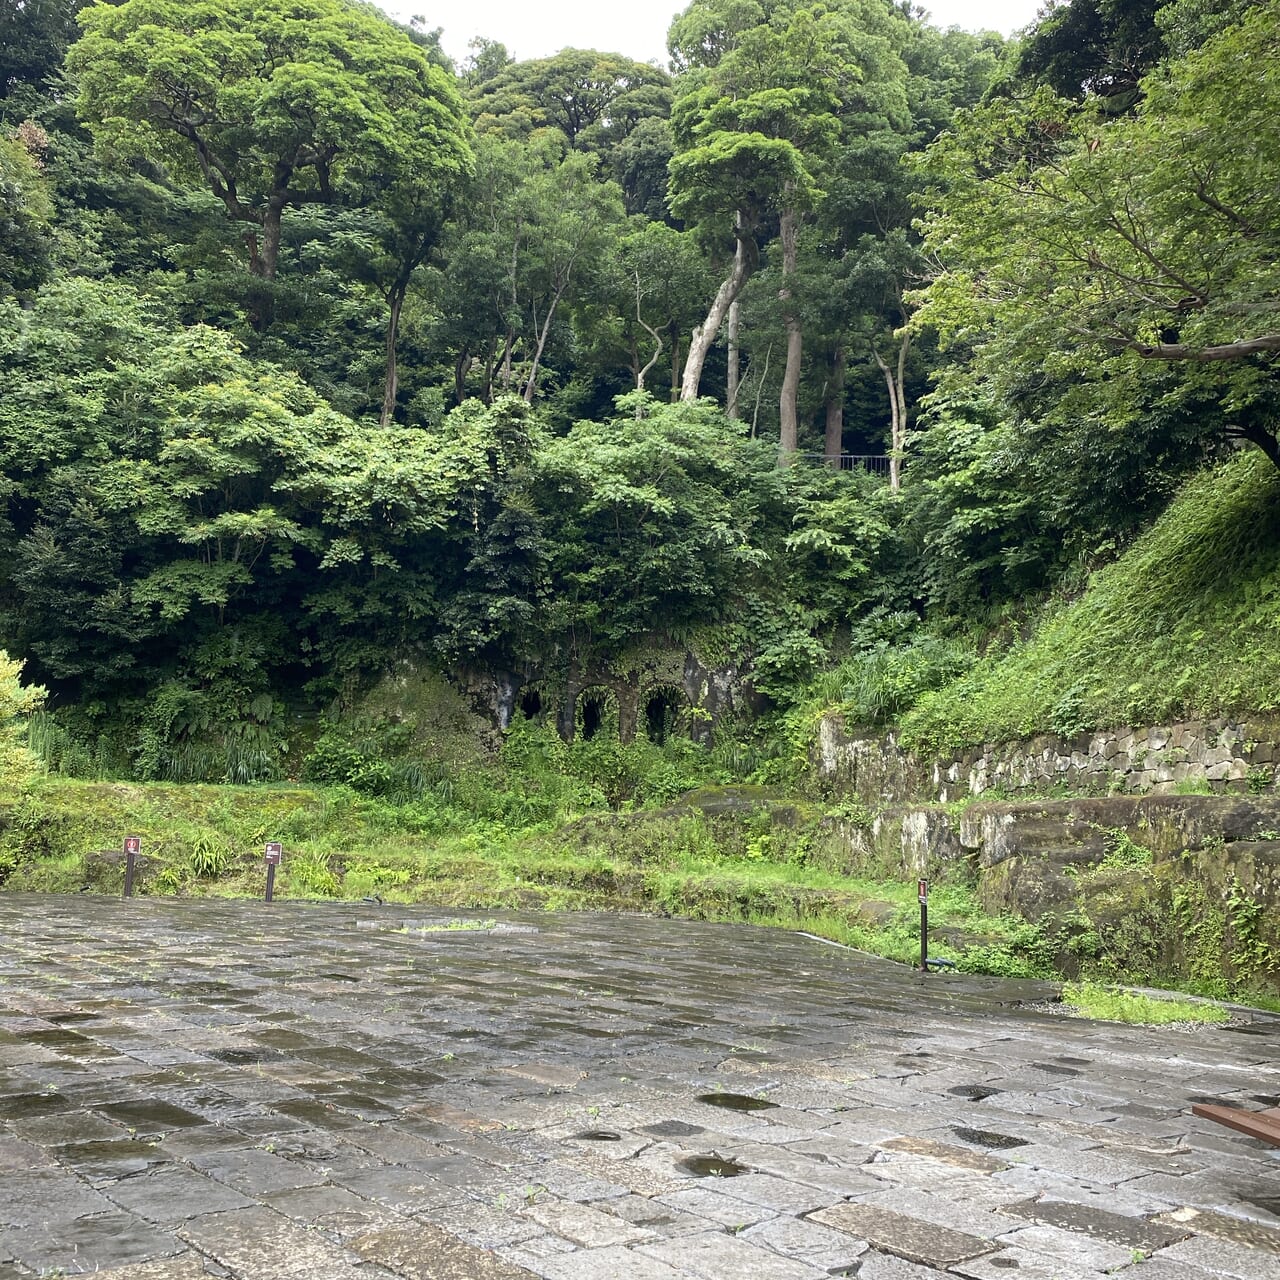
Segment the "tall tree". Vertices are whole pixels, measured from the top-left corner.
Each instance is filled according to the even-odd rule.
[[[671,78],[658,67],[635,61],[618,54],[568,48],[550,57],[510,63],[480,79],[472,93],[472,108],[478,130],[526,140],[539,130],[556,129],[570,149],[605,154],[625,140],[643,120],[668,116],[671,102]]]
[[[185,180],[204,185],[221,201],[231,219],[244,225],[250,271],[268,282],[276,275],[284,210],[307,201],[330,201],[366,181],[455,173],[465,166],[466,148],[460,99],[451,78],[411,39],[371,9],[335,0],[127,0],[120,5],[96,5],[80,15],[86,33],[68,54],[66,67],[78,86],[80,109],[103,146],[162,160]]]
[[[776,218],[780,243],[779,301],[786,333],[786,359],[780,396],[781,448],[784,455],[795,451],[798,434],[798,398],[803,348],[802,314],[795,295],[801,227],[822,196],[830,164],[843,133],[863,131],[888,119],[903,124],[906,115],[905,68],[894,46],[903,42],[904,20],[883,5],[845,0],[837,5],[778,5],[769,12],[721,3],[695,4],[672,27],[672,47],[692,62],[713,58],[713,64],[697,68],[673,115],[679,149],[671,164],[673,212],[702,219],[711,226],[732,216],[736,242],[733,266],[691,344],[681,395],[696,398],[706,353],[740,293],[759,253],[757,230]],[[735,29],[734,25],[755,16],[753,25]],[[724,25],[718,34],[712,24],[715,17]]]

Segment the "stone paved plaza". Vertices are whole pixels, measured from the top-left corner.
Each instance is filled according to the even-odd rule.
[[[545,915],[470,920],[460,929],[426,907],[6,896],[0,911],[0,1278],[94,1273],[115,1280],[190,1280],[209,1275],[252,1280],[516,1280],[811,1280],[835,1274],[873,1279],[1070,1280],[1120,1273],[1135,1280],[1280,1280],[1280,1154],[1188,1114],[1195,1099],[1280,1105],[1280,1020],[1263,1017],[1213,1031],[1132,1029],[1039,1012],[1044,986],[919,973],[786,933],[643,918]]]

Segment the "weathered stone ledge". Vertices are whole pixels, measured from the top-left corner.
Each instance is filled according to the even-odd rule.
[[[995,790],[1007,794],[1051,792],[1056,789],[1085,794],[1161,794],[1201,785],[1215,792],[1261,793],[1275,791],[1280,760],[1280,720],[1269,716],[1182,722],[1166,726],[1120,727],[1067,737],[1043,734],[1024,741],[989,743],[954,757],[924,760],[902,746],[894,733],[849,730],[839,715],[822,720],[814,750],[814,763],[821,777],[869,803],[901,803],[913,800],[950,801]]]

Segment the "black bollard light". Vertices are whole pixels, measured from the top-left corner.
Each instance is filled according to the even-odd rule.
[[[273,901],[274,884],[276,869],[282,860],[282,844],[278,842],[268,842],[265,846],[266,880],[265,893],[265,901],[269,903]]]
[[[125,870],[123,895],[126,899],[132,896],[136,865],[136,860],[140,852],[141,844],[141,837],[132,835],[124,838]]]
[[[924,879],[918,879],[918,898],[920,909],[920,967],[923,972],[929,972],[927,953],[928,923],[928,881]]]

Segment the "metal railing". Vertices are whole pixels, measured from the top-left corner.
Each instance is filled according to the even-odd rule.
[[[872,455],[840,454],[838,458],[838,469],[842,471],[863,470],[875,475],[888,477],[890,473],[890,455]],[[836,457],[816,452],[802,452],[794,455],[796,459],[818,465],[830,465],[836,461]]]

